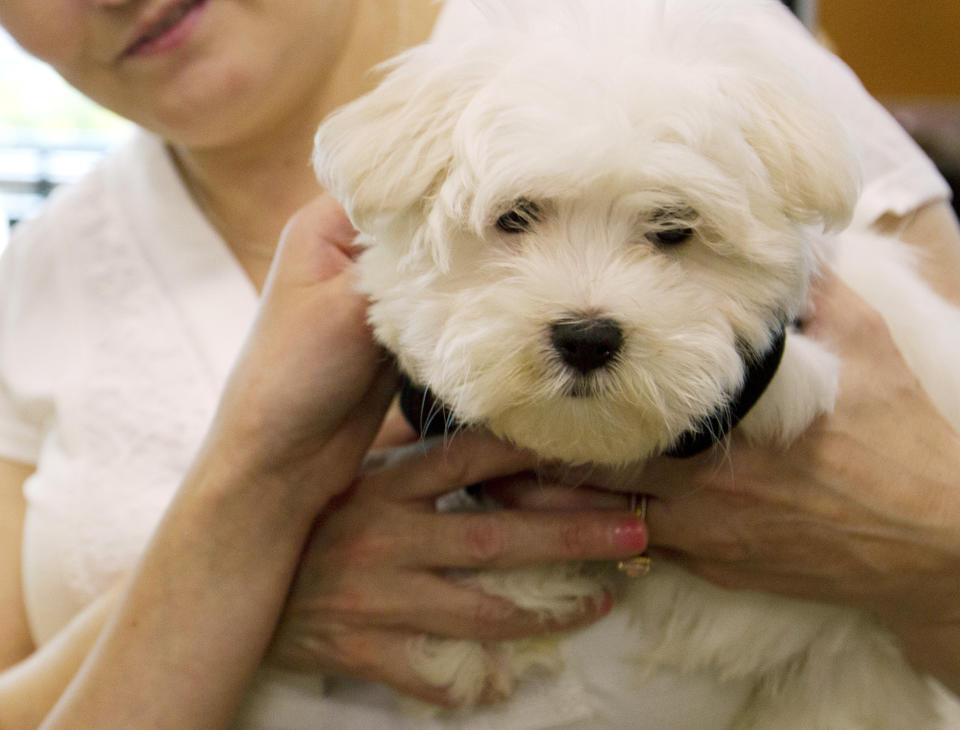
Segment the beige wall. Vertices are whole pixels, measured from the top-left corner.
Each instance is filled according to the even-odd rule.
[[[818,23],[835,50],[859,75],[868,89],[877,97],[892,99],[931,97],[960,99],[960,0],[818,0]]]

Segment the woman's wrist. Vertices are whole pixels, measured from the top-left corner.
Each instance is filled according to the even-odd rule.
[[[306,475],[298,473],[293,465],[280,463],[261,452],[248,448],[225,435],[211,435],[196,458],[181,487],[181,495],[209,513],[231,514],[235,523],[253,531],[281,529],[280,538],[302,544],[317,514],[331,496],[315,486]]]
[[[249,389],[235,387],[227,391],[219,412],[191,470],[194,488],[211,499],[255,505],[259,503],[263,510],[273,510],[273,518],[287,522],[289,529],[296,523],[306,531],[327,502],[352,482],[382,416],[383,408],[362,403],[335,429],[306,428],[293,434],[273,419],[260,416],[256,398],[249,397]],[[369,426],[362,430],[350,425],[350,421],[369,421]]]

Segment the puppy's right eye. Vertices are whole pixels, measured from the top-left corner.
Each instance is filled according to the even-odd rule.
[[[517,200],[513,208],[499,217],[496,222],[497,229],[509,234],[516,234],[529,232],[533,224],[541,221],[541,211],[539,206],[531,201],[522,198]]]

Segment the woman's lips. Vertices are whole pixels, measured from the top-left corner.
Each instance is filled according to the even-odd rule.
[[[150,23],[124,51],[121,57],[145,57],[159,54],[179,46],[191,33],[209,0],[184,0],[173,5],[154,22]]]

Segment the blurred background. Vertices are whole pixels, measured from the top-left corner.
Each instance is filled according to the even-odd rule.
[[[953,187],[955,209],[960,210],[960,57],[960,0],[918,0],[914,2],[899,0],[817,0],[814,26],[821,41],[856,71],[867,89],[886,106],[936,162]]]
[[[823,43],[840,56],[858,73],[868,90],[886,105],[936,162],[960,195],[960,0],[783,0],[817,35]],[[101,156],[131,133],[129,124],[86,101],[46,66],[31,59],[0,29],[0,249],[5,243],[8,227],[34,214],[52,189],[81,177]]]
[[[129,124],[88,101],[59,78],[50,68],[26,55],[4,31],[0,28],[0,247],[5,242],[7,228],[34,214],[53,188],[78,179],[107,151],[132,132]]]

